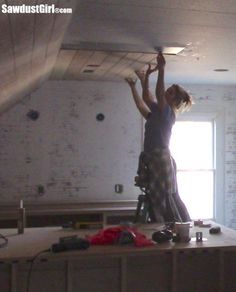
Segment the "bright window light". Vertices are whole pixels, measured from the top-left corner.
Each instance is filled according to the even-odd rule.
[[[189,212],[192,219],[209,219],[213,218],[214,177],[214,164],[213,141],[214,143],[213,134],[213,121],[177,121],[172,130],[172,135],[170,143],[170,150],[177,164],[177,171],[178,187],[180,196],[184,202]]]

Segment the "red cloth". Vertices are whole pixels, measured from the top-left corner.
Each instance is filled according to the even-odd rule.
[[[153,241],[149,239],[147,239],[145,235],[138,232],[137,231],[136,229],[119,226],[115,227],[112,227],[104,229],[100,231],[94,235],[90,236],[87,236],[87,238],[90,242],[90,244],[95,245],[109,245],[117,243],[120,235],[122,231],[127,231],[131,232],[134,236],[134,245],[137,247],[142,247],[154,245]]]

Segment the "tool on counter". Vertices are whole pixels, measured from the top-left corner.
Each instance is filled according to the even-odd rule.
[[[71,235],[73,236],[69,236],[60,238],[58,243],[56,243],[52,244],[51,249],[52,252],[54,253],[66,251],[71,250],[84,250],[89,248],[90,244],[88,240],[86,239],[77,237],[77,235]]]
[[[219,226],[215,226],[211,228],[210,227],[209,232],[211,234],[216,234],[221,233],[221,228]]]
[[[18,234],[22,234],[24,233],[25,223],[25,208],[23,206],[23,200],[20,200],[20,208],[18,210],[18,218],[17,222]]]
[[[202,242],[203,240],[203,233],[201,232],[196,232],[196,242]]]
[[[202,227],[206,227],[207,228],[211,227],[211,224],[209,223],[204,223],[203,220],[197,219],[199,220],[194,221],[194,226]]]
[[[173,235],[172,231],[167,229],[162,229],[164,230],[157,231],[152,234],[152,240],[158,243],[163,243],[171,240],[172,238],[173,240]]]

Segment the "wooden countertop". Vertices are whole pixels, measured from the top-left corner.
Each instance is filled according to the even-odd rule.
[[[116,245],[106,246],[92,246],[87,250],[70,251],[59,253],[55,253],[47,252],[40,256],[40,259],[44,258],[49,259],[68,258],[99,255],[104,256],[104,255],[117,256],[132,254],[165,252],[182,251],[196,251],[204,249],[236,249],[236,231],[233,230],[212,222],[212,226],[221,226],[221,233],[213,235],[209,234],[209,228],[203,227],[192,227],[190,233],[192,240],[187,243],[179,243],[169,242],[161,244],[156,244],[152,246],[139,248],[129,245],[124,245],[120,246]],[[39,252],[50,248],[52,244],[58,242],[59,238],[66,236],[77,235],[84,238],[87,235],[97,234],[98,230],[79,230],[63,229],[60,227],[47,227],[45,228],[26,228],[24,234],[17,234],[17,229],[0,229],[0,233],[8,238],[8,245],[4,247],[0,248],[0,263],[18,261],[25,262],[33,258]],[[150,238],[154,232],[162,228],[161,224],[148,224],[136,226],[137,230]],[[194,241],[197,230],[203,232],[203,236],[206,240],[199,243]]]

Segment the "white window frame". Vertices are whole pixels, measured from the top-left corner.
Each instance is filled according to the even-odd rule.
[[[225,204],[224,185],[224,111],[220,108],[214,107],[198,106],[194,105],[191,111],[183,113],[177,117],[176,121],[212,121],[214,126],[213,133],[213,137],[214,141],[213,146],[214,147],[213,151],[214,155],[213,160],[214,178],[213,195],[213,220],[221,224],[225,224],[225,215],[224,208]]]

